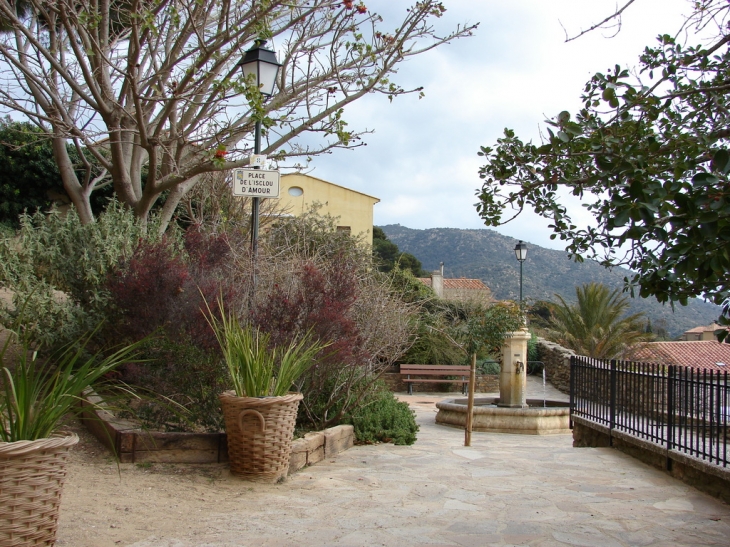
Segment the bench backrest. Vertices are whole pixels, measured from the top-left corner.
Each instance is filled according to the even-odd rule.
[[[470,366],[436,365],[402,364],[404,365],[400,365],[400,373],[403,374],[431,375],[468,375],[470,372]]]

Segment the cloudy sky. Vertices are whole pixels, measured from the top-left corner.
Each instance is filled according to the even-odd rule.
[[[686,0],[640,0],[625,13],[621,33],[610,39],[611,32],[597,31],[566,44],[564,31],[574,34],[611,14],[617,2],[609,0],[443,0],[448,11],[438,25],[481,22],[475,36],[446,45],[404,63],[396,79],[405,87],[425,86],[426,97],[420,100],[415,95],[398,98],[391,103],[383,96],[370,96],[350,106],[345,117],[351,127],[376,130],[365,138],[367,146],[351,151],[340,151],[312,160],[311,175],[378,197],[382,201],[375,206],[375,224],[381,225],[398,223],[411,228],[449,227],[456,228],[484,228],[474,208],[476,190],[480,185],[478,173],[482,158],[476,156],[480,146],[494,145],[506,126],[514,129],[524,139],[539,140],[541,122],[563,110],[574,112],[579,108],[581,90],[592,74],[616,65],[635,66],[640,53],[660,33],[676,33],[689,6]],[[523,216],[497,230],[503,234],[546,247],[563,248],[559,242],[550,241],[546,222],[533,215]],[[367,0],[368,9],[387,16],[411,3],[399,0]]]

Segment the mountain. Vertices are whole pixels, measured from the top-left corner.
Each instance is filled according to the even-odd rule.
[[[438,270],[440,262],[444,262],[445,278],[466,277],[480,279],[490,288],[497,299],[519,299],[519,262],[515,259],[514,247],[518,241],[488,229],[456,229],[452,228],[412,229],[397,224],[380,226],[387,236],[401,251],[413,254],[422,263],[424,271]],[[523,264],[523,297],[526,301],[545,300],[556,301],[555,294],[559,294],[567,301],[575,301],[575,287],[590,282],[598,282],[622,290],[624,277],[629,272],[621,268],[607,269],[593,261],[577,263],[569,259],[566,252],[542,248],[528,242],[527,258]],[[670,305],[662,305],[653,298],[645,299],[632,297],[630,313],[642,312],[651,320],[653,327],[664,327],[673,338],[693,327],[710,324],[720,315],[720,307],[697,299],[685,306],[677,305],[673,311]]]

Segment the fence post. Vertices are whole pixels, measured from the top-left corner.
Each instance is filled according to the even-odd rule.
[[[666,443],[667,447],[666,464],[666,469],[671,472],[672,466],[672,460],[669,455],[670,451],[673,449],[674,441],[674,433],[675,379],[675,365],[668,365],[667,376],[667,406],[666,410],[667,414],[667,439]]]
[[[573,414],[575,406],[575,375],[576,359],[575,355],[570,357],[569,380],[569,386],[570,384],[569,393],[570,400],[569,405],[569,428],[573,430]]]
[[[616,360],[612,359],[610,362],[610,393],[609,426],[609,446],[613,446],[612,432],[615,426],[616,412],[616,397],[617,383]]]

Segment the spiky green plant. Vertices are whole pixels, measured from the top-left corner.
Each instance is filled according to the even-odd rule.
[[[88,334],[77,343],[69,345],[55,353],[42,366],[36,358],[38,352],[32,351],[27,336],[19,340],[15,332],[11,331],[0,353],[0,441],[9,442],[24,440],[35,440],[51,436],[57,431],[62,420],[68,413],[79,413],[83,410],[78,404],[85,390],[123,363],[131,361],[138,343],[121,348],[103,359],[99,354],[88,357],[86,347],[94,333]],[[4,363],[7,351],[13,341],[19,342],[21,350],[12,369]]]
[[[297,341],[293,341],[288,347],[271,347],[269,335],[250,325],[242,325],[234,315],[225,313],[223,303],[219,300],[219,308],[222,312],[219,320],[208,307],[207,319],[214,331],[222,351],[237,397],[248,397],[281,396],[287,394],[298,379],[314,364],[316,355],[329,344],[312,340],[312,334],[308,333]]]
[[[554,308],[554,316],[550,322],[548,336],[556,342],[582,355],[595,358],[616,358],[632,346],[653,338],[644,331],[644,319],[641,313],[625,316],[629,303],[628,298],[620,295],[619,289],[611,290],[603,284],[591,283],[576,288],[577,304],[568,304],[561,296],[556,295],[561,303]]]

